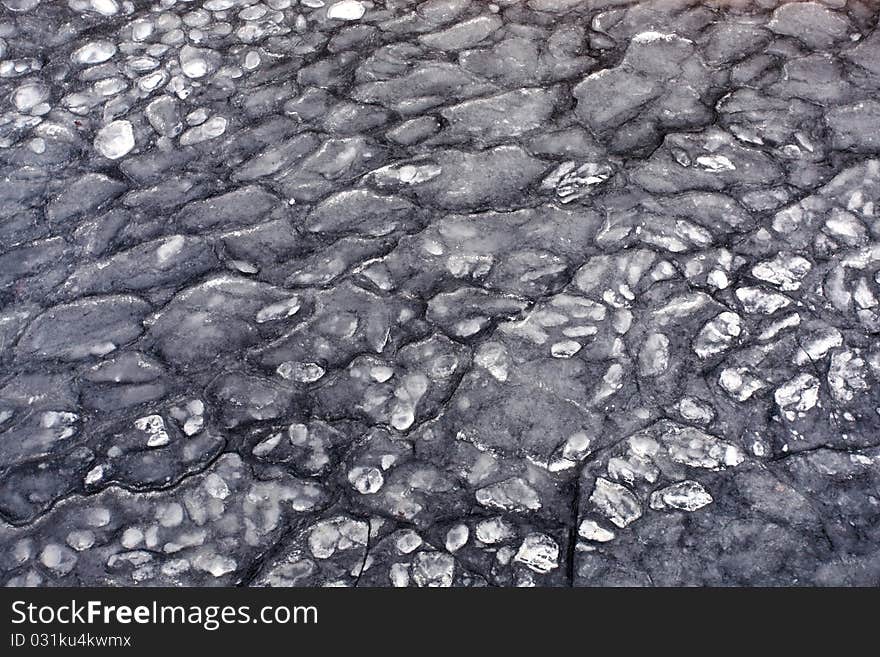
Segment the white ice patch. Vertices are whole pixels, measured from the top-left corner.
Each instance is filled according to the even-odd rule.
[[[565,359],[571,358],[581,350],[582,346],[580,343],[574,340],[565,340],[555,343],[551,347],[551,354],[554,358]]]
[[[135,146],[134,134],[131,122],[124,120],[118,120],[110,123],[99,130],[94,141],[94,147],[100,154],[109,159],[114,160],[120,159],[130,152]]]
[[[743,287],[736,290],[735,294],[737,298],[742,304],[745,311],[750,314],[771,314],[787,306],[791,303],[789,299],[783,295],[776,293],[767,292],[757,287]]]
[[[397,537],[395,544],[398,551],[402,554],[410,554],[420,547],[423,543],[423,541],[419,534],[413,530],[403,530]]]
[[[801,319],[799,313],[794,313],[774,322],[768,326],[759,334],[758,339],[764,341],[773,339],[781,332],[787,329],[796,327],[800,325]]]
[[[556,168],[542,183],[541,189],[554,190],[561,203],[566,204],[581,198],[591,192],[592,188],[606,181],[613,175],[614,171],[610,165],[590,162],[579,165],[573,161],[568,161]]]
[[[90,6],[93,11],[104,16],[115,16],[119,11],[119,7],[116,0],[90,0]]]
[[[418,587],[451,587],[454,579],[455,560],[451,555],[440,552],[419,552],[414,561],[412,571],[412,577]]]
[[[671,459],[676,462],[692,467],[716,470],[737,466],[744,461],[745,455],[739,448],[732,444],[692,427],[677,427],[671,429],[663,434],[661,439]]]
[[[513,538],[516,533],[514,526],[508,521],[501,517],[496,517],[481,521],[475,526],[475,533],[477,540],[486,545],[496,545],[507,541]]]
[[[624,368],[620,363],[614,362],[609,366],[600,382],[596,387],[592,399],[592,404],[599,404],[611,396],[624,386]]]
[[[719,385],[729,394],[738,401],[742,402],[748,400],[753,394],[767,385],[764,381],[753,375],[744,368],[739,367],[735,368],[727,368],[722,371],[719,376]]]
[[[867,373],[865,360],[858,356],[857,352],[849,350],[843,350],[832,355],[827,378],[831,393],[836,400],[843,403],[852,401],[856,392],[862,392],[869,389],[869,385],[865,378]]]
[[[732,161],[724,155],[710,155],[708,156],[700,156],[696,158],[696,163],[706,170],[712,173],[717,173],[736,170],[736,168]]]
[[[410,428],[415,421],[415,412],[419,401],[428,389],[429,380],[426,376],[420,373],[406,375],[402,384],[395,389],[394,393],[396,400],[391,413],[391,425],[396,429],[403,431]]]
[[[317,522],[311,529],[308,540],[309,550],[316,559],[328,559],[338,550],[345,550],[365,547],[368,540],[369,528],[366,522],[354,520],[343,516],[339,516]]]
[[[509,372],[510,360],[506,348],[502,343],[496,342],[487,342],[480,345],[475,356],[475,363],[479,366],[485,369],[498,381],[503,382],[507,380]]]
[[[450,528],[447,532],[445,540],[445,546],[447,551],[453,553],[462,548],[467,543],[469,536],[469,529],[464,523],[460,523]]]
[[[285,361],[279,365],[276,371],[282,378],[295,381],[301,383],[312,383],[321,379],[325,373],[325,369],[317,363],[302,363],[290,361]]]
[[[152,448],[164,446],[170,443],[170,438],[167,432],[163,418],[158,415],[151,415],[136,419],[134,424],[137,429],[148,434],[147,446]]]
[[[603,515],[615,525],[620,528],[624,528],[642,516],[642,507],[635,495],[626,487],[600,477],[596,480],[594,489],[589,499],[590,503]]]
[[[349,21],[353,21],[358,20],[364,16],[366,9],[363,3],[357,0],[342,0],[332,4],[327,10],[327,17],[331,19]]]
[[[201,554],[193,560],[193,566],[197,569],[208,573],[217,578],[235,571],[237,567],[237,562],[229,557],[214,554]]]
[[[295,296],[290,298],[267,306],[258,311],[255,318],[257,323],[263,323],[293,316],[301,309],[301,302],[299,297]]]
[[[101,40],[87,43],[72,53],[71,59],[74,63],[82,65],[88,65],[99,64],[109,60],[116,54],[117,48],[112,42]]]
[[[543,533],[532,533],[526,536],[514,557],[515,561],[523,564],[534,572],[545,574],[557,568],[559,556],[559,546],[553,539]]]
[[[217,116],[209,119],[202,124],[189,129],[180,136],[180,146],[187,146],[196,144],[221,136],[226,130],[228,122],[224,117]]]
[[[180,235],[175,235],[164,240],[156,250],[157,264],[162,265],[166,264],[169,260],[179,253],[185,244],[185,238]]]
[[[643,44],[663,41],[666,42],[678,41],[691,43],[690,40],[671,33],[663,33],[655,31],[647,31],[636,34],[632,39],[633,43]]]
[[[790,422],[797,417],[817,405],[820,382],[816,377],[810,374],[802,373],[788,381],[776,389],[774,396],[776,403]]]
[[[703,424],[708,424],[713,419],[715,414],[713,408],[700,400],[693,397],[683,397],[678,404],[678,410],[682,417],[688,421]]]
[[[833,327],[827,327],[819,330],[808,339],[801,343],[801,347],[794,355],[794,363],[800,366],[816,363],[824,358],[832,348],[840,347],[843,343],[843,337],[840,331]]]
[[[102,465],[98,465],[89,470],[86,475],[84,481],[85,485],[93,485],[101,481],[104,477],[104,469]]]
[[[534,511],[542,507],[538,493],[527,481],[518,477],[514,477],[477,490],[475,495],[478,503],[486,507],[515,511]]]
[[[736,313],[725,311],[706,323],[697,336],[694,342],[694,351],[701,358],[706,358],[721,353],[730,347],[732,341],[740,335],[742,330],[741,318]]]
[[[799,289],[804,278],[812,268],[811,263],[803,257],[788,255],[780,253],[774,259],[759,263],[752,268],[752,275],[759,279],[773,284],[785,291],[793,291]]]
[[[688,480],[673,484],[651,494],[650,505],[653,510],[661,510],[669,508],[691,512],[695,511],[712,503],[713,499],[709,493],[699,482]]]
[[[381,471],[378,468],[365,466],[356,466],[348,472],[347,477],[349,482],[360,494],[367,495],[376,493],[384,484],[384,478]]]
[[[661,375],[667,370],[669,364],[670,354],[670,342],[666,335],[659,333],[650,333],[646,337],[639,352],[639,372],[642,376],[649,377]]]
[[[578,528],[578,535],[582,538],[586,540],[602,543],[612,541],[615,537],[615,533],[603,527],[593,520],[589,519],[585,519],[580,524]]]
[[[26,112],[30,111],[48,99],[50,94],[49,88],[45,85],[38,83],[27,83],[20,86],[15,92],[13,96],[13,101],[16,107],[19,112]]]

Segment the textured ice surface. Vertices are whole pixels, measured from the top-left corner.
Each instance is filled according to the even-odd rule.
[[[632,0],[0,0],[0,574],[5,584],[354,586],[879,584],[880,576],[880,43],[877,3],[857,0]]]

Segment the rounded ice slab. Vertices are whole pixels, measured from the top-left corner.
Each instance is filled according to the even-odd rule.
[[[129,121],[122,120],[118,120],[110,123],[103,127],[97,134],[94,144],[95,149],[102,155],[112,160],[120,159],[131,151],[135,145],[134,135],[132,126]]]
[[[11,11],[16,12],[24,12],[35,8],[39,5],[41,0],[3,0],[2,5]]]
[[[90,0],[88,5],[91,10],[105,16],[115,16],[119,11],[119,6],[116,0]]]
[[[109,41],[103,40],[99,40],[87,43],[73,52],[71,56],[73,63],[81,65],[88,65],[99,64],[109,60],[116,54],[117,50],[116,45]]]
[[[350,21],[358,20],[364,16],[366,9],[364,5],[359,0],[343,0],[331,4],[327,11],[327,17],[331,19]]]

